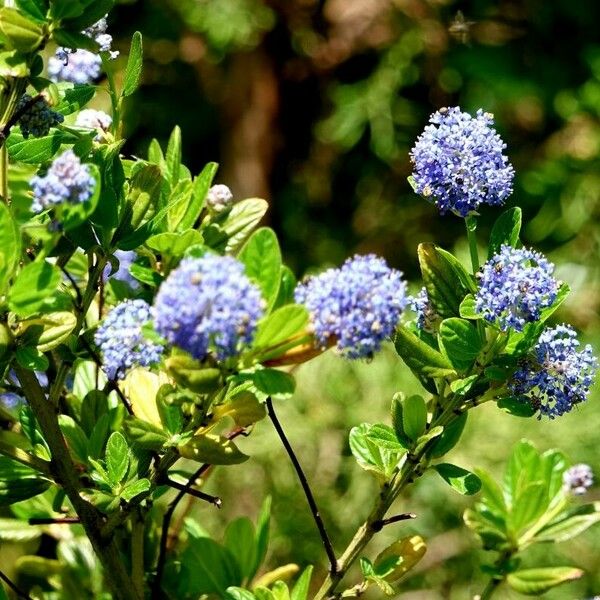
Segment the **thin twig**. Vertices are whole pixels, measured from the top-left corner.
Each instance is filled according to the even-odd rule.
[[[67,271],[66,267],[61,265],[60,268],[63,273],[67,278],[71,284],[76,295],[77,305],[79,311],[81,306],[83,302],[83,297],[77,283],[71,274]]]
[[[170,525],[177,506],[186,495],[198,479],[205,475],[214,466],[210,464],[203,464],[193,473],[186,483],[180,486],[178,493],[168,506],[163,518],[159,553],[151,600],[160,600],[162,596],[161,583],[165,565],[168,547]],[[246,435],[245,428],[236,428],[226,436],[230,441],[241,435]]]
[[[214,505],[218,508],[220,508],[222,504],[221,498],[206,493],[199,490],[196,490],[188,486],[189,481],[185,484],[181,484],[171,479],[166,480],[167,485],[184,493],[205,501]]]
[[[8,576],[0,570],[0,579],[5,582],[8,587],[16,594],[18,598],[25,600],[33,600],[33,598],[22,590],[8,578]]]
[[[328,535],[307,479],[275,413],[271,398],[269,396],[266,401],[267,412],[285,448],[296,471],[297,475],[306,497],[315,522],[317,527],[330,564],[330,571],[331,575],[335,575],[337,571],[337,561],[333,547]]]
[[[405,513],[397,515],[391,517],[374,522],[371,527],[375,531],[380,531],[384,526],[398,522],[406,520],[414,519],[417,515],[413,513]]]
[[[27,522],[31,525],[40,525],[63,524],[80,524],[82,520],[78,517],[71,517],[53,518],[49,517],[47,518],[30,518]]]

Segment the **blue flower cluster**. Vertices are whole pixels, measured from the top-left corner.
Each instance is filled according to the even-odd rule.
[[[263,302],[259,288],[251,282],[245,274],[243,265],[235,259],[227,256],[206,255],[200,258],[188,258],[183,260],[161,285],[155,300],[155,325],[157,332],[172,344],[189,352],[193,357],[202,360],[212,351],[219,361],[236,355],[243,345],[251,342],[258,320],[263,314]]]
[[[544,331],[533,350],[533,355],[524,360],[514,374],[509,387],[513,393],[526,396],[532,405],[541,414],[553,418],[568,412],[575,406],[586,400],[597,369],[597,360],[590,345],[586,345],[583,349],[579,350],[580,344],[572,327],[563,324]]]
[[[349,259],[338,269],[330,269],[319,275],[307,279],[297,287],[295,295],[297,302],[306,305],[310,313],[317,341],[324,348],[335,344],[338,351],[348,358],[360,358],[369,357],[379,350],[383,341],[392,335],[399,321],[401,313],[408,303],[405,283],[400,272],[390,268],[383,259],[373,255],[356,256]]]
[[[593,472],[590,466],[586,464],[577,464],[567,469],[563,474],[563,483],[566,490],[576,495],[582,495],[592,486],[594,481]]]
[[[54,56],[48,60],[48,73],[51,80],[57,82],[66,81],[78,84],[88,84],[97,79],[101,73],[102,60],[99,55],[84,49],[73,49],[59,46]],[[112,41],[112,36],[106,33],[107,25],[106,16],[82,32],[98,43],[100,52],[108,52],[111,59],[117,58],[119,52],[111,51]]]
[[[228,209],[233,205],[233,195],[228,186],[222,184],[218,184],[211,187],[208,192],[206,200],[207,208],[212,212],[217,214],[223,212]]]
[[[93,129],[97,131],[97,134],[94,139],[95,141],[100,142],[105,141],[107,132],[108,132],[112,124],[112,118],[106,113],[102,111],[91,109],[84,109],[78,113],[75,123],[76,126],[88,129]]]
[[[440,109],[430,117],[430,122],[416,142],[411,152],[411,159],[414,165],[413,176],[418,193],[434,201],[442,215],[449,211],[464,217],[476,211],[481,204],[501,205],[511,193],[514,171],[503,152],[506,146],[493,127],[493,116],[479,109],[475,118],[458,107]]]
[[[152,317],[151,308],[144,300],[125,300],[110,311],[95,334],[95,341],[102,353],[104,369],[109,380],[123,379],[129,369],[139,366],[150,367],[160,361],[163,349],[161,346],[145,338],[142,333],[142,326],[150,321]]]
[[[99,78],[101,73],[102,60],[100,56],[87,50],[82,49],[72,52],[67,49],[61,47],[56,51],[55,56],[49,58],[48,65],[48,74],[50,79],[55,82],[71,82],[77,84],[88,84]]]
[[[426,288],[424,286],[417,295],[410,298],[410,307],[417,315],[417,320],[416,324],[418,328],[428,332],[433,332],[436,327],[436,322],[440,321],[440,317],[435,311],[430,302]]]
[[[45,175],[33,177],[31,181],[34,197],[32,208],[33,212],[37,213],[52,207],[65,203],[75,204],[86,201],[92,196],[96,182],[88,166],[82,163],[72,150],[67,150],[55,159]]]
[[[476,311],[488,321],[497,324],[504,332],[511,328],[521,332],[526,323],[538,320],[543,309],[553,304],[560,284],[553,278],[554,265],[539,253],[526,249],[516,249],[503,244],[499,253],[493,256],[483,267],[479,275],[479,288],[476,298]]]
[[[56,126],[64,121],[63,115],[52,110],[44,98],[40,97],[31,104],[19,119],[19,123],[23,137],[26,139],[31,135],[34,137],[41,137],[47,135],[52,127]],[[28,94],[24,94],[19,101],[16,110],[20,111],[32,101],[32,97]]]
[[[137,253],[134,251],[129,251],[117,250],[114,254],[119,262],[119,264],[117,271],[111,274],[111,265],[107,263],[103,274],[105,278],[119,281],[125,284],[133,291],[139,290],[141,286],[139,281],[132,276],[129,269],[137,257]]]

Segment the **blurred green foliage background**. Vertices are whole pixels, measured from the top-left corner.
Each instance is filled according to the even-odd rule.
[[[408,152],[431,112],[445,104],[493,112],[518,176],[510,205],[522,205],[526,216],[525,241],[548,254],[575,292],[557,318],[572,321],[600,351],[598,308],[600,301],[600,35],[600,3],[583,0],[474,0],[465,3],[442,0],[131,0],[118,4],[108,23],[123,52],[136,28],[144,34],[146,60],[143,85],[127,106],[127,153],[144,156],[152,136],[164,142],[175,124],[183,128],[185,161],[197,173],[209,159],[222,164],[217,180],[230,186],[237,197],[263,196],[271,203],[270,223],[279,233],[286,259],[298,275],[326,264],[338,264],[351,253],[375,251],[403,270],[417,289],[416,244],[427,239],[466,255],[461,219],[439,216],[433,207],[414,195],[405,179],[411,170]],[[299,369],[296,397],[277,408],[303,463],[339,552],[369,510],[376,487],[374,480],[354,463],[347,446],[348,429],[362,421],[389,421],[388,408],[393,392],[417,390],[418,385],[390,348],[369,364],[351,364],[329,353]],[[206,490],[224,497],[223,511],[195,503],[191,511],[218,538],[225,520],[241,513],[254,517],[265,493],[274,496],[274,531],[269,565],[316,563],[320,575],[327,562],[298,483],[269,422],[262,422],[242,447],[254,456],[249,463],[213,473]],[[459,497],[435,478],[426,476],[396,508],[417,513],[416,520],[388,528],[371,546],[372,557],[391,538],[415,531],[428,539],[429,553],[397,597],[406,599],[469,598],[482,589],[485,580],[477,565],[486,558],[462,523],[461,513],[473,500]],[[501,474],[512,443],[526,435],[542,449],[559,446],[576,462],[590,462],[600,479],[600,399],[597,393],[584,406],[556,421],[519,420],[487,405],[475,411],[451,460],[468,468],[485,468]],[[600,530],[593,529],[573,542],[540,550],[542,564],[576,564],[589,572],[585,579],[547,595],[551,598],[586,598],[600,593]],[[491,208],[481,216],[481,240],[500,211]]]

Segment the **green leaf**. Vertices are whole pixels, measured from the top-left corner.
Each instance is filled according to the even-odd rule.
[[[251,198],[239,202],[235,204],[227,216],[226,220],[222,225],[222,229],[227,238],[225,250],[228,253],[235,253],[241,246],[258,224],[268,209],[268,203],[264,200],[256,198]]]
[[[163,256],[177,258],[183,256],[188,248],[195,245],[201,244],[203,239],[201,235],[197,230],[189,229],[183,232],[177,233],[168,232],[160,233],[152,236],[146,241],[146,245],[150,248],[158,252]]]
[[[225,529],[224,542],[225,547],[231,552],[238,564],[241,575],[245,580],[249,580],[252,573],[256,558],[257,551],[255,541],[255,532],[253,523],[247,517],[240,517],[230,522]]]
[[[47,313],[36,318],[21,322],[24,331],[18,336],[28,345],[35,345],[40,352],[46,352],[55,348],[67,339],[76,326],[77,320],[74,314],[66,311]]]
[[[142,36],[140,32],[136,31],[133,35],[128,59],[124,75],[123,84],[122,97],[126,97],[132,95],[137,89],[139,85],[142,73],[143,63],[143,51]]]
[[[280,275],[280,282],[278,295],[273,308],[278,308],[282,306],[294,303],[294,295],[297,283],[296,277],[289,267],[282,265]]]
[[[519,593],[526,595],[538,596],[561,584],[570,582],[579,579],[584,574],[583,570],[573,567],[548,567],[541,568],[521,570],[508,574],[507,581],[511,588]]]
[[[16,4],[18,8],[29,16],[39,21],[45,21],[48,7],[46,0],[16,0]]]
[[[72,85],[72,87],[65,87],[61,101],[54,109],[57,112],[65,116],[76,112],[80,110],[92,100],[96,91],[96,87],[91,85],[73,84],[65,84],[68,85]]]
[[[312,575],[313,567],[311,564],[310,566],[306,567],[296,582],[292,590],[291,595],[291,600],[307,600],[310,588],[310,583]]]
[[[497,405],[503,411],[514,416],[528,418],[532,417],[536,412],[536,410],[526,396],[520,396],[516,397],[512,396],[510,397],[505,397],[498,400]]]
[[[309,322],[309,314],[306,308],[300,305],[292,304],[277,309],[259,322],[253,344],[253,349],[263,349],[277,346],[304,332]]]
[[[441,463],[433,466],[433,467],[444,480],[454,489],[461,494],[466,495],[473,495],[480,491],[482,484],[478,476],[467,470],[449,463]]]
[[[575,507],[564,513],[561,513],[557,518],[541,529],[535,537],[535,541],[540,542],[553,542],[557,543],[567,541],[586,531],[588,528],[600,521],[600,502]]]
[[[81,428],[70,416],[61,414],[58,418],[60,428],[67,442],[69,448],[79,462],[85,464],[87,460],[88,440],[84,432]]]
[[[427,407],[423,398],[418,395],[413,395],[403,399],[402,406],[403,432],[412,440],[416,441],[424,431],[427,424]]]
[[[120,492],[120,497],[127,502],[130,502],[134,498],[139,495],[148,492],[151,488],[151,484],[149,480],[145,478],[142,478],[125,486],[125,488]]]
[[[478,320],[484,318],[481,314],[476,311],[476,302],[475,298],[472,294],[468,294],[461,303],[459,307],[459,312],[460,316],[464,319]]]
[[[109,13],[114,4],[114,0],[94,0],[86,4],[85,11],[81,15],[74,18],[64,19],[63,25],[74,31],[82,31],[102,18],[108,13]]]
[[[18,364],[24,368],[35,371],[46,371],[49,366],[49,362],[46,356],[34,347],[19,347],[16,351],[15,356]]]
[[[256,528],[256,546],[257,550],[255,563],[248,577],[251,581],[256,574],[266,556],[268,545],[270,530],[271,500],[271,496],[266,496],[262,504],[257,521]]]
[[[404,394],[397,392],[392,399],[391,410],[392,422],[396,436],[399,442],[406,447],[411,447],[411,439],[409,438],[404,430],[403,419],[403,408]]]
[[[457,371],[467,371],[473,364],[483,347],[484,341],[480,335],[477,328],[467,320],[456,318],[450,318],[442,321],[439,331],[439,339],[441,348],[444,353]]]
[[[10,211],[5,203],[0,203],[0,294],[2,294],[8,285],[18,265],[20,256],[21,244],[21,240],[20,233]]]
[[[386,479],[390,478],[402,458],[406,454],[406,450],[400,446],[392,429],[388,428],[391,435],[384,433],[386,426],[382,425],[376,430],[374,425],[364,423],[351,429],[349,437],[349,443],[351,451],[358,463],[363,469],[372,471]],[[397,443],[397,450],[390,450],[390,444]]]
[[[242,576],[236,561],[230,551],[209,538],[193,536],[190,528],[186,527],[190,537],[187,547],[181,554],[181,564],[190,566],[189,579],[183,583],[184,587],[181,594],[177,594],[178,597],[197,597],[203,594],[217,594],[222,597],[226,596],[227,587],[238,586],[242,583]]]
[[[21,52],[28,52],[35,51],[41,45],[43,38],[43,30],[40,24],[33,21],[26,17],[19,11],[13,8],[4,7],[0,9],[0,31],[6,39],[8,46]]]
[[[271,228],[261,228],[254,232],[240,251],[238,258],[244,265],[247,276],[258,285],[267,304],[268,311],[272,308],[277,298],[280,282],[280,275],[282,264],[281,253],[276,235]]]
[[[478,381],[479,381],[480,375],[476,373],[467,377],[455,380],[450,383],[450,388],[453,393],[459,396],[464,396],[470,392]]]
[[[291,397],[295,390],[295,380],[292,375],[272,368],[257,369],[249,375],[257,390],[268,396],[277,397],[283,399],[287,399]]]
[[[507,504],[514,503],[522,491],[531,482],[539,480],[539,474],[541,459],[540,454],[532,443],[527,440],[520,440],[514,447],[509,460],[504,477],[504,487],[507,500]]]
[[[53,29],[52,36],[57,45],[72,49],[76,49],[81,48],[91,52],[97,53],[99,50],[99,44],[92,38],[81,32],[61,28]]]
[[[516,534],[524,531],[527,527],[533,523],[545,512],[549,505],[547,485],[544,481],[532,481],[528,483],[524,483],[520,493],[513,499],[512,508],[507,521],[509,529]]]
[[[0,76],[5,77],[24,78],[30,75],[29,64],[28,66],[27,55],[21,53],[13,50],[0,52]]]
[[[408,329],[402,325],[398,327],[394,341],[396,350],[399,355],[418,378],[433,378],[450,376],[456,374],[450,362],[443,355],[432,348]]]
[[[207,164],[199,175],[194,178],[191,198],[186,207],[186,210],[177,227],[178,232],[194,227],[202,211],[207,194],[218,168],[218,163],[211,162]]]
[[[454,256],[431,243],[419,244],[418,255],[424,283],[432,309],[442,318],[453,317],[459,315],[459,307],[464,297],[471,292],[476,292],[476,287],[471,276],[466,271]]]
[[[41,311],[52,297],[61,281],[61,271],[56,267],[46,262],[34,262],[25,266],[18,275],[9,291],[8,296],[9,307],[13,312],[22,317],[27,317]]]
[[[136,446],[146,449],[159,451],[169,440],[168,434],[159,427],[149,422],[136,418],[128,418],[125,422],[124,426],[128,436]]]
[[[256,596],[251,592],[242,588],[234,587],[229,587],[226,591],[226,600],[256,600]]]
[[[168,142],[166,154],[166,163],[168,178],[172,188],[179,182],[180,176],[180,171],[182,156],[182,148],[181,131],[180,127],[176,125],[171,134]]]
[[[125,438],[120,432],[116,431],[111,434],[108,440],[106,447],[106,464],[109,477],[114,486],[122,482],[126,475],[129,465],[129,447]]]
[[[432,446],[428,454],[433,458],[438,458],[448,453],[459,441],[466,424],[468,413],[464,412],[452,421],[450,424],[446,425],[443,432],[437,441]]]
[[[78,139],[64,134],[61,130],[53,129],[48,135],[37,138],[31,138],[25,139],[18,130],[12,130],[6,141],[6,146],[9,156],[16,161],[34,165],[38,165],[51,159],[58,151],[63,143],[75,142]]]
[[[519,241],[519,237],[522,221],[522,210],[518,207],[513,207],[502,213],[495,223],[491,231],[488,254],[488,259],[490,259],[499,252],[502,245],[506,245],[516,247]]]
[[[6,506],[38,495],[44,492],[50,486],[50,482],[41,478],[37,471],[5,457],[0,457],[0,506]]]
[[[393,582],[398,580],[414,567],[422,558],[426,552],[427,547],[422,537],[418,536],[408,536],[390,545],[378,555],[373,566],[374,574],[382,578],[388,582]]]
[[[183,457],[213,465],[225,465],[238,464],[246,461],[249,457],[241,452],[233,442],[225,437],[211,434],[205,434],[192,437],[186,444],[178,448],[179,452]]]

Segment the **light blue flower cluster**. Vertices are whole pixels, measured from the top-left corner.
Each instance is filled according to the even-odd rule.
[[[64,118],[62,114],[52,110],[45,99],[40,97],[32,103],[32,97],[25,93],[18,102],[16,110],[20,111],[31,102],[31,104],[19,119],[19,123],[23,137],[26,139],[31,135],[34,137],[41,137],[47,135],[51,128],[63,122]]]
[[[321,274],[307,279],[296,288],[295,298],[298,303],[306,305],[310,313],[317,341],[324,348],[335,344],[338,351],[349,359],[369,357],[379,350],[383,341],[392,335],[399,321],[401,313],[408,303],[405,283],[400,272],[390,268],[383,259],[371,254],[350,258],[338,269],[330,269]]]
[[[112,118],[106,113],[102,111],[91,109],[84,109],[78,113],[75,123],[76,126],[89,129],[93,129],[97,131],[97,134],[94,139],[96,141],[101,142],[106,139],[106,134],[109,130],[112,124]]]
[[[410,307],[417,315],[417,319],[416,324],[418,328],[428,332],[432,332],[435,330],[436,322],[440,321],[440,317],[435,311],[430,301],[426,288],[424,286],[417,295],[410,298]]]
[[[430,117],[430,123],[418,139],[410,154],[414,167],[413,176],[418,193],[435,202],[442,215],[449,211],[464,217],[476,211],[481,204],[501,205],[511,193],[514,171],[503,152],[506,146],[493,127],[493,116],[479,109],[475,118],[458,107],[440,109]]]
[[[59,46],[54,56],[49,58],[48,63],[48,75],[51,80],[55,82],[71,82],[77,84],[88,84],[99,78],[101,73],[102,60],[100,56],[83,48],[73,52]]]
[[[577,464],[567,469],[563,474],[563,485],[566,490],[576,495],[581,495],[587,492],[588,489],[592,487],[594,481],[593,472],[590,466],[586,464]]]
[[[88,166],[82,163],[72,150],[67,150],[55,159],[45,175],[33,177],[31,181],[34,197],[32,208],[33,212],[37,213],[52,207],[65,203],[74,204],[86,201],[92,196],[96,182]]]
[[[259,288],[251,282],[245,274],[243,265],[235,259],[227,256],[206,255],[200,258],[188,258],[183,260],[161,285],[155,300],[155,325],[157,332],[172,344],[187,351],[194,357],[201,360],[212,352],[220,361],[233,356],[240,352],[242,346],[251,342],[258,320],[263,314],[263,302]]]
[[[137,253],[134,251],[130,251],[116,250],[114,254],[119,262],[118,270],[111,274],[111,265],[107,263],[103,274],[105,278],[119,281],[125,284],[133,291],[139,290],[141,286],[139,281],[132,276],[129,269],[137,257]]]
[[[523,361],[514,374],[509,387],[513,393],[526,396],[532,405],[541,414],[553,418],[568,412],[575,406],[586,400],[597,369],[597,360],[590,345],[586,345],[583,349],[579,350],[580,344],[572,327],[564,324],[544,331],[540,337],[532,355]]]
[[[102,60],[99,55],[84,49],[72,49],[60,46],[56,51],[55,55],[48,60],[48,74],[50,79],[55,82],[66,81],[78,84],[88,84],[97,79],[101,73]],[[116,58],[119,53],[111,50],[112,36],[106,33],[107,25],[105,17],[81,32],[98,43],[100,52],[108,52],[111,59]]]
[[[125,300],[110,311],[95,334],[95,341],[101,351],[103,360],[103,366],[107,376],[110,380],[123,379],[128,370],[137,366],[150,367],[160,361],[163,347],[145,338],[142,332],[142,326],[150,321],[152,317],[151,308],[144,300]]]
[[[560,285],[553,276],[554,265],[539,253],[526,249],[516,249],[504,244],[498,253],[491,258],[482,268],[479,274],[479,288],[476,298],[476,311],[488,321],[496,324],[504,331],[511,329],[521,332],[527,323],[538,320],[543,309],[553,304]]]

